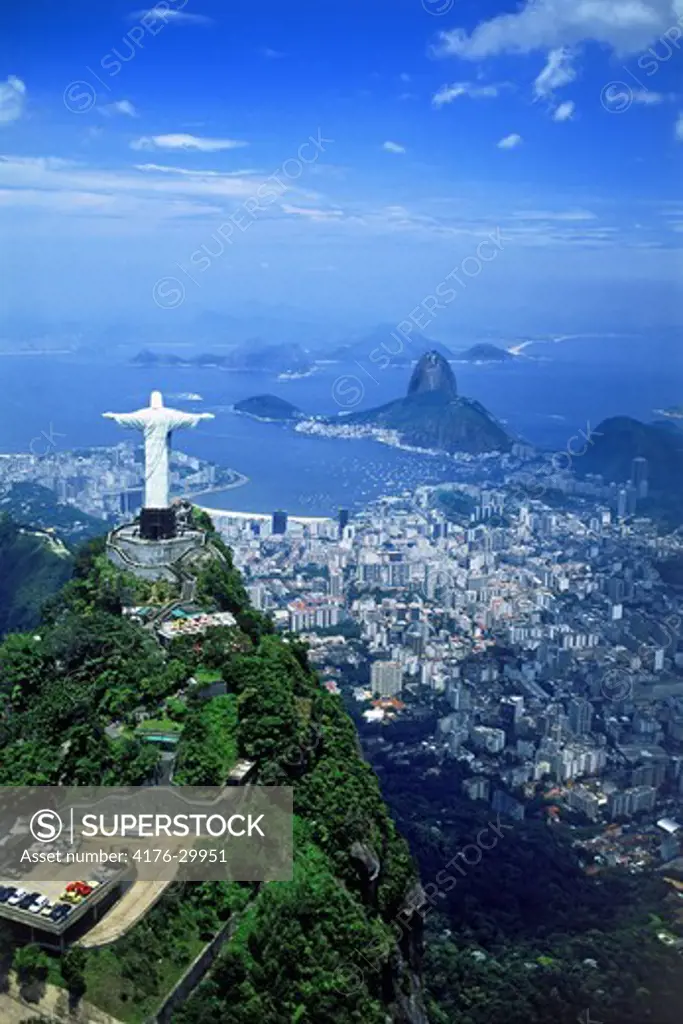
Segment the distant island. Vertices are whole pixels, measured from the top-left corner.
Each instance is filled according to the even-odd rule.
[[[238,402],[234,406],[234,411],[239,412],[260,420],[271,421],[291,421],[303,417],[303,412],[291,403],[272,394],[265,394],[248,398]]]
[[[193,356],[185,356],[146,349],[137,354],[132,360],[133,364],[142,367],[168,366],[182,368],[216,369],[247,372],[270,372],[278,374],[294,374],[298,375],[310,373],[314,368],[313,363],[303,348],[297,344],[285,344],[265,345],[255,340],[239,345],[223,354],[211,353],[203,353]]]
[[[473,362],[502,362],[514,360],[514,355],[507,350],[489,343],[478,343],[468,349],[464,352],[457,355],[458,360]]]
[[[367,436],[402,447],[450,453],[479,454],[496,451],[510,451],[512,439],[502,425],[495,420],[479,402],[458,395],[456,378],[447,360],[435,350],[421,356],[412,374],[406,395],[376,408],[339,417],[304,421],[295,426],[298,431],[326,436],[359,437]]]

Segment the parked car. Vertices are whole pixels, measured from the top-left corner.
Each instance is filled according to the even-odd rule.
[[[37,899],[29,906],[29,912],[33,914],[38,914],[42,910],[44,906],[50,902],[47,896],[43,895],[39,895]]]
[[[49,917],[53,922],[58,923],[62,921],[71,911],[72,907],[61,903],[59,903],[53,907]]]
[[[7,901],[9,905],[15,906],[23,899],[26,894],[26,890],[23,888],[17,888]]]
[[[66,887],[66,893],[75,893],[83,897],[86,897],[91,894],[93,886],[81,880],[69,883]]]
[[[41,894],[37,891],[31,893],[27,893],[18,903],[18,908],[23,910],[27,910]]]
[[[40,914],[47,917],[51,915],[52,910],[54,906],[52,902],[49,899],[40,910]]]
[[[60,895],[60,901],[68,904],[77,905],[83,901],[85,897],[79,893],[66,891]]]
[[[10,895],[12,895],[15,890],[14,887],[0,886],[0,903],[3,903],[7,901]]]

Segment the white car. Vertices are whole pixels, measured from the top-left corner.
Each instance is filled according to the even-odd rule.
[[[8,904],[13,906],[18,904],[23,897],[27,895],[27,891],[22,888],[18,888],[14,894],[10,896],[7,902]]]
[[[34,903],[30,905],[28,909],[30,913],[35,914],[39,913],[42,909],[49,901],[48,897],[44,895],[40,895],[35,901]]]

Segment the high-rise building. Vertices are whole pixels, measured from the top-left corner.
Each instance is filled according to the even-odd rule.
[[[120,492],[120,500],[119,507],[122,514],[130,515],[136,513],[142,507],[143,501],[143,491],[140,487]]]
[[[371,688],[373,692],[382,696],[393,696],[401,692],[403,672],[401,663],[397,661],[376,661],[371,666]]]
[[[472,691],[466,684],[460,681],[451,681],[447,688],[447,698],[451,706],[454,710],[463,711],[470,710],[472,706]]]
[[[493,754],[499,753],[505,748],[506,742],[506,737],[505,732],[501,729],[484,726],[474,726],[470,731],[470,741],[477,749],[481,749]]]
[[[637,509],[638,495],[638,490],[633,484],[628,483],[626,487],[627,507],[627,511],[628,515],[634,515]]]
[[[518,723],[524,711],[524,698],[520,696],[503,697],[500,702],[500,712],[503,723],[506,728],[514,728]]]
[[[525,814],[525,808],[523,804],[501,789],[496,789],[492,795],[491,804],[494,811],[519,821],[524,820]]]
[[[265,586],[260,583],[254,583],[256,584],[247,585],[246,588],[248,595],[253,606],[260,611],[265,609],[267,602],[267,592]]]
[[[350,517],[350,513],[348,509],[340,508],[338,512],[338,519],[339,531],[340,535],[343,534],[344,529],[347,525]]]
[[[277,510],[273,513],[272,520],[272,534],[282,535],[287,532],[287,523],[288,519],[287,512],[281,510]]]
[[[483,800],[488,802],[490,798],[490,781],[484,776],[479,775],[468,778],[462,782],[462,791],[470,800]]]
[[[647,497],[648,491],[648,485],[649,469],[647,460],[643,457],[635,457],[632,462],[631,481],[637,491],[638,497],[643,498]]]
[[[613,793],[610,797],[608,803],[609,814],[611,819],[623,817],[627,818],[644,811],[650,811],[654,809],[657,792],[655,788],[647,786],[640,786]]]
[[[568,715],[569,723],[569,727],[575,735],[582,735],[590,732],[593,713],[592,705],[588,701],[580,699],[572,699],[569,703]]]
[[[337,625],[340,619],[340,608],[338,602],[325,599],[311,600],[296,599],[288,604],[289,622],[289,628],[295,632],[303,632],[309,629],[318,628],[326,628]]]
[[[581,813],[585,814],[590,820],[596,820],[600,814],[600,802],[597,796],[587,788],[581,785],[576,785],[568,791],[565,798],[568,805]]]
[[[343,576],[341,572],[331,571],[329,575],[328,588],[328,592],[331,597],[340,598],[343,592]]]

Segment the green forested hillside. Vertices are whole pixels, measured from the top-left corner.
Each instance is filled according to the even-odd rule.
[[[152,601],[153,587],[120,572],[107,561],[100,543],[92,543],[76,560],[73,577],[50,603],[39,631],[9,635],[0,646],[0,784],[139,784],[154,780],[158,755],[138,729],[140,715],[181,726],[177,770],[195,784],[220,783],[235,756],[257,762],[259,783],[293,786],[295,811],[295,865],[293,881],[236,887],[222,884],[173,886],[149,915],[105,951],[87,953],[77,975],[88,999],[120,1020],[136,1024],[151,1014],[206,940],[235,913],[235,931],[210,974],[174,1019],[205,1024],[310,1024],[333,1021],[343,1024],[426,1024],[419,981],[420,922],[398,940],[395,925],[399,914],[413,918],[416,877],[412,859],[384,804],[375,775],[360,755],[355,729],[338,699],[327,692],[308,665],[305,647],[293,636],[275,636],[270,621],[251,609],[230,552],[212,532],[213,559],[196,568],[198,594],[204,606],[231,610],[238,626],[208,635],[204,642],[178,640],[164,650],[151,632],[120,615],[123,603]],[[201,679],[218,671],[228,685],[228,695],[203,701]],[[65,985],[73,972],[67,958],[61,967]]]
[[[47,534],[22,529],[7,516],[0,513],[0,635],[15,630],[31,629],[39,622],[42,604],[63,585],[70,576],[73,560],[66,548]]]
[[[495,816],[488,805],[461,795],[462,767],[446,764],[437,772],[427,754],[421,763],[414,763],[409,774],[380,757],[377,763],[384,795],[416,857],[429,900],[426,921],[425,981],[433,1024],[569,1024],[587,1019],[608,1024],[679,1024],[683,1002],[683,973],[680,953],[660,940],[661,932],[676,931],[681,902],[657,871],[632,874],[620,867],[589,872],[591,852],[573,844],[576,834],[566,827],[550,823],[542,813],[515,824]]]

